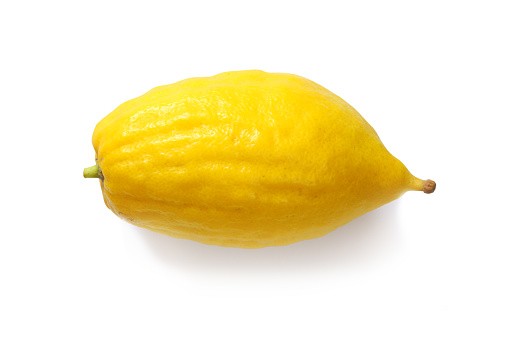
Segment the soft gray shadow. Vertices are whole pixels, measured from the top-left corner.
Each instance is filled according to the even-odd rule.
[[[321,238],[296,243],[288,246],[257,249],[251,249],[229,248],[206,245],[187,240],[175,239],[143,229],[138,229],[141,237],[146,240],[148,247],[163,264],[186,272],[197,273],[259,273],[263,272],[278,273],[288,273],[308,271],[312,269],[349,268],[365,268],[369,264],[378,263],[396,253],[400,247],[400,239],[398,213],[399,205],[397,200],[355,220],[341,227],[335,231]]]

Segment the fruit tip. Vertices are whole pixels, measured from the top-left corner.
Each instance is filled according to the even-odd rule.
[[[430,194],[434,192],[436,188],[436,185],[435,181],[429,179],[425,181],[424,180],[423,187],[423,192],[427,194]]]

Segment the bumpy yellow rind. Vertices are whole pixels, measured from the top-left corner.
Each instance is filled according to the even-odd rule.
[[[106,205],[117,215],[132,224],[175,237],[189,239],[207,244],[247,248],[285,245],[322,236],[358,217],[397,198],[408,190],[421,190],[423,181],[412,176],[402,163],[387,151],[374,130],[355,109],[339,97],[316,83],[296,75],[258,71],[229,72],[206,78],[193,78],[173,84],[158,87],[139,97],[122,104],[97,124],[93,137],[96,159],[102,174],[101,186]]]

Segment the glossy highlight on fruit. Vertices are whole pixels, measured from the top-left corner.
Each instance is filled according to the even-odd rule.
[[[84,170],[84,176],[99,178],[105,204],[119,217],[135,225],[173,237],[194,240],[202,243],[229,247],[256,248],[285,245],[322,236],[360,216],[399,197],[405,192],[415,190],[432,193],[437,185],[431,180],[424,181],[413,176],[404,165],[387,151],[374,130],[353,107],[325,88],[301,76],[252,70],[227,72],[210,77],[192,78],[169,85],[157,87],[144,94],[121,105],[98,123],[93,134],[93,144],[96,154],[96,165]]]

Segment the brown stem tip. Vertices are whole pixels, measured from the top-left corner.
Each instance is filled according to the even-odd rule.
[[[433,193],[435,191],[436,187],[436,183],[434,181],[427,179],[429,180],[424,181],[423,186],[423,192],[427,194]]]

